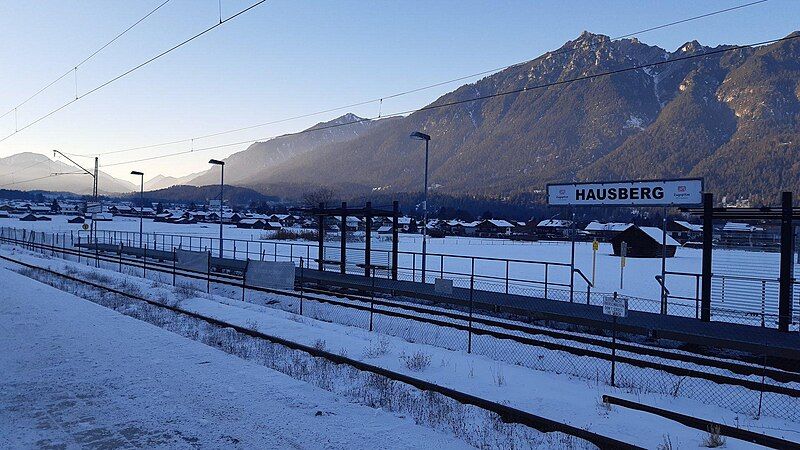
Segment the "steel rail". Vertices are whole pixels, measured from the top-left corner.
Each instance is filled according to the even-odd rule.
[[[529,337],[504,333],[492,330],[389,310],[372,308],[368,306],[321,297],[315,297],[295,292],[265,288],[243,284],[240,277],[226,274],[210,274],[178,269],[169,265],[134,260],[127,258],[114,258],[91,254],[85,255],[115,264],[123,263],[129,267],[144,268],[168,274],[175,274],[185,277],[256,291],[307,299],[312,301],[395,317],[468,332],[479,335],[485,335],[500,339],[512,340],[522,344],[540,347],[550,350],[567,352],[577,356],[585,356],[610,361],[612,355],[596,350],[571,346],[566,344],[539,340]],[[617,355],[616,361],[637,367],[654,369],[680,376],[705,379],[721,384],[738,385],[752,390],[770,392],[800,398],[800,389],[769,384],[665,364],[657,362]],[[798,374],[770,368],[750,366],[745,364],[715,360],[697,356],[660,351],[654,356],[714,367],[713,361],[719,364],[720,368],[745,375],[756,375],[767,374],[776,381],[796,381]],[[521,326],[509,327],[507,323],[489,319],[473,317],[473,323],[477,323],[535,334],[543,334],[552,337],[611,348],[606,342],[588,337],[580,338],[568,333],[554,331],[548,332],[539,329]],[[373,304],[386,307],[399,308],[434,316],[438,315],[454,319],[466,320],[456,313],[429,310],[421,307],[377,300]],[[644,354],[641,347],[629,344],[618,344],[618,349],[637,354]],[[46,250],[62,252],[64,249],[37,243],[21,242],[26,245],[42,248]],[[67,248],[66,252],[76,257],[80,254]],[[355,299],[367,303],[364,297]]]
[[[335,364],[344,364],[361,371],[368,372],[407,384],[421,390],[436,392],[464,404],[469,404],[497,414],[507,423],[518,423],[543,432],[561,432],[590,442],[601,448],[628,449],[642,449],[642,448],[619,440],[525,411],[404,374],[283,338],[271,335],[175,306],[165,304],[93,282],[57,272],[52,270],[0,255],[1,259],[32,269],[37,270],[62,278],[143,302],[203,321],[215,326],[232,329],[239,333],[252,337],[266,340],[291,349],[301,351],[315,357],[326,359]]]

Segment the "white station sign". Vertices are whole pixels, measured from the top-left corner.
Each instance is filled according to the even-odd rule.
[[[659,206],[670,205],[698,205],[702,203],[703,179],[680,179],[673,180],[626,181],[620,182],[594,183],[553,184],[547,185],[549,205],[575,205],[579,206],[606,205],[628,206],[641,205]]]

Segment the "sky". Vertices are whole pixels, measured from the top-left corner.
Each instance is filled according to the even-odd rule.
[[[169,0],[163,7],[49,89],[0,120],[0,144],[0,158],[24,151],[52,155],[52,150],[88,155],[191,138],[352,104],[528,60],[559,47],[585,30],[613,37],[747,2],[707,0],[633,1],[366,1],[268,1],[138,70],[81,99],[22,131],[15,131],[76,97],[94,88],[218,22],[220,5],[224,19],[258,1],[250,0]],[[0,1],[0,114],[6,112],[70,69],[165,0],[45,0],[30,2]],[[159,174],[179,176],[209,168],[208,158],[222,158],[247,147],[247,142],[296,131],[350,112],[366,118],[419,108],[463,84],[482,78],[473,78],[377,102],[229,134],[170,145],[100,156],[100,169],[132,182],[131,170],[143,171],[147,180]],[[672,51],[694,39],[705,45],[746,44],[782,37],[800,28],[800,0],[769,0],[765,3],[636,36],[640,41]],[[189,154],[133,163],[128,161],[195,149]],[[207,150],[202,148],[238,142],[245,143]],[[93,164],[89,158],[75,158],[79,163]]]

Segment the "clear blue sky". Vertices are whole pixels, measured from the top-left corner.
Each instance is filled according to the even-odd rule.
[[[429,1],[302,1],[274,0],[264,4],[127,77],[91,95],[0,144],[0,158],[23,150],[51,154],[53,148],[75,153],[93,153],[186,138],[348,104],[534,58],[576,37],[584,30],[615,36],[748,1]],[[74,65],[164,0],[41,0],[0,2],[0,115]],[[78,70],[78,93],[84,92],[218,21],[217,0],[174,0]],[[641,41],[673,50],[693,38],[706,45],[749,43],[784,36],[800,28],[800,0],[771,0],[767,3],[638,36]],[[180,175],[207,168],[208,157],[222,157],[246,147],[240,146],[106,169],[113,174],[130,179],[129,170],[144,170],[147,179],[157,174]],[[348,112],[342,111],[195,142],[195,148],[295,131]],[[20,126],[75,96],[74,78],[70,76],[19,110]],[[416,108],[457,87],[461,82],[385,101],[382,107],[383,114]],[[189,149],[188,143],[100,158],[103,164]],[[221,0],[225,17],[247,6],[256,0]],[[2,137],[14,130],[14,114],[0,119]],[[378,115],[377,103],[349,111],[367,117]]]

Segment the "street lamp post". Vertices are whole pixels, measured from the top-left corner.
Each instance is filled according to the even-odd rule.
[[[423,205],[423,224],[422,233],[423,237],[422,246],[422,262],[421,266],[422,282],[426,283],[426,243],[428,216],[428,207],[427,203],[428,191],[428,171],[429,149],[430,136],[421,132],[414,132],[409,136],[413,139],[425,141],[425,159],[424,182]]]
[[[144,205],[143,198],[143,180],[144,176],[143,172],[135,171],[131,171],[131,175],[141,176],[140,204],[140,225],[139,229],[140,247],[143,247],[143,209]]]
[[[217,160],[212,158],[209,162],[210,164],[219,165],[221,169],[220,193],[219,200],[220,204],[219,213],[219,237],[220,241],[219,248],[219,257],[222,258],[223,256],[223,201],[224,179],[224,161]]]

